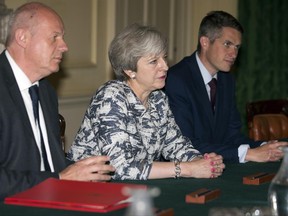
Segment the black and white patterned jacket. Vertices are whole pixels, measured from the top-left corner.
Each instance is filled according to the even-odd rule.
[[[110,162],[116,169],[114,179],[122,180],[127,179],[137,179],[142,180],[148,178],[152,165],[153,161],[160,159],[161,155],[166,159],[172,161],[178,159],[181,161],[189,161],[200,155],[199,151],[195,149],[189,139],[182,135],[179,128],[175,122],[173,115],[169,107],[167,98],[164,92],[160,90],[153,91],[150,95],[148,102],[150,106],[146,109],[131,89],[124,81],[112,80],[101,86],[93,97],[84,117],[82,124],[77,134],[74,142],[68,154],[68,159],[76,161],[94,155],[106,155],[110,156]]]

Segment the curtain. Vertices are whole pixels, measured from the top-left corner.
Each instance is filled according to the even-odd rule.
[[[239,20],[245,30],[242,38],[242,42],[237,61],[233,70],[237,82],[236,93],[238,107],[241,114],[243,125],[243,131],[247,133],[246,108],[246,104],[252,101],[268,99],[284,99],[288,97],[288,12],[288,0],[238,0],[238,14]]]

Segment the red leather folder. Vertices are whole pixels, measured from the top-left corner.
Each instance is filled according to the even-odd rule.
[[[6,198],[4,199],[5,204],[10,204],[28,206],[51,208],[82,211],[95,212],[107,212],[126,207],[130,204],[129,200],[129,196],[123,194],[123,188],[146,189],[147,186],[143,185],[119,183],[101,182],[87,182],[63,180],[53,178],[49,178],[41,183],[27,190]]]

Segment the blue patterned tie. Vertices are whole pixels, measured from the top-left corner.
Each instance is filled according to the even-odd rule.
[[[35,124],[37,121],[40,133],[41,148],[43,161],[44,161],[44,166],[46,171],[51,171],[50,167],[48,162],[46,149],[44,143],[43,137],[40,125],[39,112],[39,90],[37,85],[34,85],[29,88],[29,93],[32,100],[33,110],[34,115],[35,119]]]

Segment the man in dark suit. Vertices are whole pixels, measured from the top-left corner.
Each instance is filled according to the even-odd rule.
[[[54,90],[44,78],[52,73],[57,72],[64,52],[69,50],[63,38],[64,34],[64,28],[63,23],[60,17],[54,10],[40,3],[27,3],[16,10],[11,19],[9,33],[6,43],[7,50],[4,50],[0,56],[0,150],[0,200],[9,195],[22,191],[50,177],[72,180],[95,181],[105,181],[110,179],[108,172],[114,171],[114,168],[109,165],[104,164],[110,159],[105,156],[101,156],[88,158],[73,164],[67,165],[61,146],[60,135],[60,131],[58,119],[58,105],[57,96]],[[39,90],[40,103],[37,102],[39,110],[39,118],[33,112],[32,100],[29,94],[30,87],[35,85]],[[44,165],[44,160],[48,164],[46,168]]]
[[[215,152],[223,156],[225,162],[242,162],[251,161],[262,162],[279,160],[284,154],[277,148],[288,144],[284,142],[271,141],[262,143],[253,141],[241,134],[241,120],[236,106],[235,91],[235,83],[232,76],[229,72],[236,59],[241,43],[243,29],[240,23],[231,15],[222,11],[209,12],[203,19],[200,25],[197,50],[190,56],[186,57],[178,63],[169,69],[166,83],[165,90],[169,98],[169,102],[177,123],[180,127],[183,134],[191,139],[194,146],[202,153],[211,152]],[[210,92],[213,88],[209,83],[214,77],[216,80],[216,99],[213,99],[214,91]],[[211,104],[210,100],[216,100],[215,104]]]

